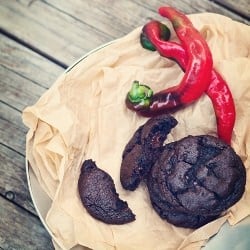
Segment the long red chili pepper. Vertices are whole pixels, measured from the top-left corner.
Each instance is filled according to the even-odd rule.
[[[216,70],[212,70],[211,80],[206,92],[212,102],[216,117],[217,123],[217,133],[219,138],[230,144],[236,115],[234,101],[230,90],[227,84],[220,74]],[[153,20],[146,24],[143,28],[144,39],[148,39],[148,44],[150,41],[152,46],[164,57],[170,58],[176,61],[182,68],[185,72],[188,60],[187,55],[184,49],[180,44],[173,42],[162,40],[159,33],[161,31],[159,28],[161,23]]]
[[[140,114],[146,116],[151,116],[173,110],[181,106],[189,104],[198,99],[204,92],[207,88],[211,78],[212,64],[212,56],[206,41],[194,27],[189,19],[183,14],[169,7],[169,13],[168,17],[173,25],[177,35],[182,43],[187,55],[188,60],[184,76],[179,85],[167,89],[150,96],[147,100],[143,98],[143,103],[138,102],[138,98],[134,99],[134,94],[136,87],[133,87],[133,91],[128,93],[126,101],[127,107],[137,112]],[[147,96],[147,89],[140,90]]]

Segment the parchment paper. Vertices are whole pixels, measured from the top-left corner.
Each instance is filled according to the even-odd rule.
[[[27,137],[27,157],[41,186],[53,201],[47,216],[46,221],[55,238],[67,249],[84,249],[83,245],[93,249],[143,250],[162,249],[199,249],[207,240],[211,236],[215,234],[227,219],[232,226],[250,214],[250,106],[250,27],[227,18],[216,14],[204,13],[189,16],[196,27],[205,37],[212,51],[214,62],[214,66],[222,75],[229,84],[236,104],[237,118],[233,133],[232,146],[241,157],[247,170],[247,184],[244,196],[238,203],[227,211],[224,216],[196,230],[179,228],[169,224],[158,216],[151,206],[146,188],[143,184],[134,192],[122,190],[119,180],[119,176],[122,152],[126,144],[138,127],[148,119],[140,117],[126,108],[124,100],[133,80],[138,80],[152,87],[154,92],[179,83],[183,75],[179,67],[172,61],[160,57],[158,53],[145,50],[140,46],[139,39],[140,27],[124,37],[90,55],[61,76],[53,85],[38,101],[35,105],[26,108],[23,113],[23,121],[30,128]],[[108,172],[114,180],[120,198],[126,200],[132,210],[136,215],[136,221],[125,225],[107,225],[92,218],[81,204],[77,189],[77,185],[81,164],[84,160],[89,158],[93,159],[99,167]],[[189,135],[211,134],[216,136],[216,123],[213,109],[209,99],[205,94],[200,100],[186,108],[173,114],[179,123],[172,131],[165,142],[177,140]]]

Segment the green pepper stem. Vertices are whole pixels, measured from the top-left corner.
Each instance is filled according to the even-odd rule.
[[[133,83],[131,88],[127,95],[127,98],[130,103],[130,104],[142,107],[149,107],[150,105],[153,94],[153,92],[151,88],[146,85],[142,84],[140,84],[140,82],[135,80]]]

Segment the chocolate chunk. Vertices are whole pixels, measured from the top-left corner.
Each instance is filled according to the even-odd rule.
[[[81,169],[81,173],[78,182],[78,187],[79,193],[82,203],[91,216],[105,223],[110,224],[124,224],[135,220],[135,216],[131,210],[128,206],[127,202],[121,200],[118,195],[115,188],[114,182],[109,174],[102,170],[97,167],[95,163],[91,160],[86,160],[83,164]]]
[[[166,145],[164,150],[152,168],[147,180],[147,184],[152,204],[154,208],[161,217],[171,223],[177,226],[192,228],[197,228],[217,218],[226,210],[237,202],[242,196],[245,190],[246,176],[246,170],[240,158],[231,147],[217,138],[206,135],[200,136],[189,136],[184,138],[179,141]]]
[[[143,125],[139,127],[130,140],[126,146],[123,153],[122,158],[121,168],[120,175],[120,180],[122,185],[124,189],[131,190],[135,190],[138,186],[143,178],[147,175],[151,168],[154,163],[161,153],[163,149],[163,144],[167,136],[171,129],[177,125],[177,121],[173,117],[169,115],[162,115],[150,119]]]

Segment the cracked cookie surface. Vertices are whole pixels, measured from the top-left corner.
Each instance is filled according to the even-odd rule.
[[[229,208],[241,198],[245,190],[246,176],[245,168],[240,158],[231,147],[214,137],[206,135],[200,136],[188,136],[176,142],[166,145],[164,150],[152,168],[147,180],[147,184],[152,204],[159,215],[164,219],[177,226],[193,228],[197,228],[220,216],[222,212]]]

